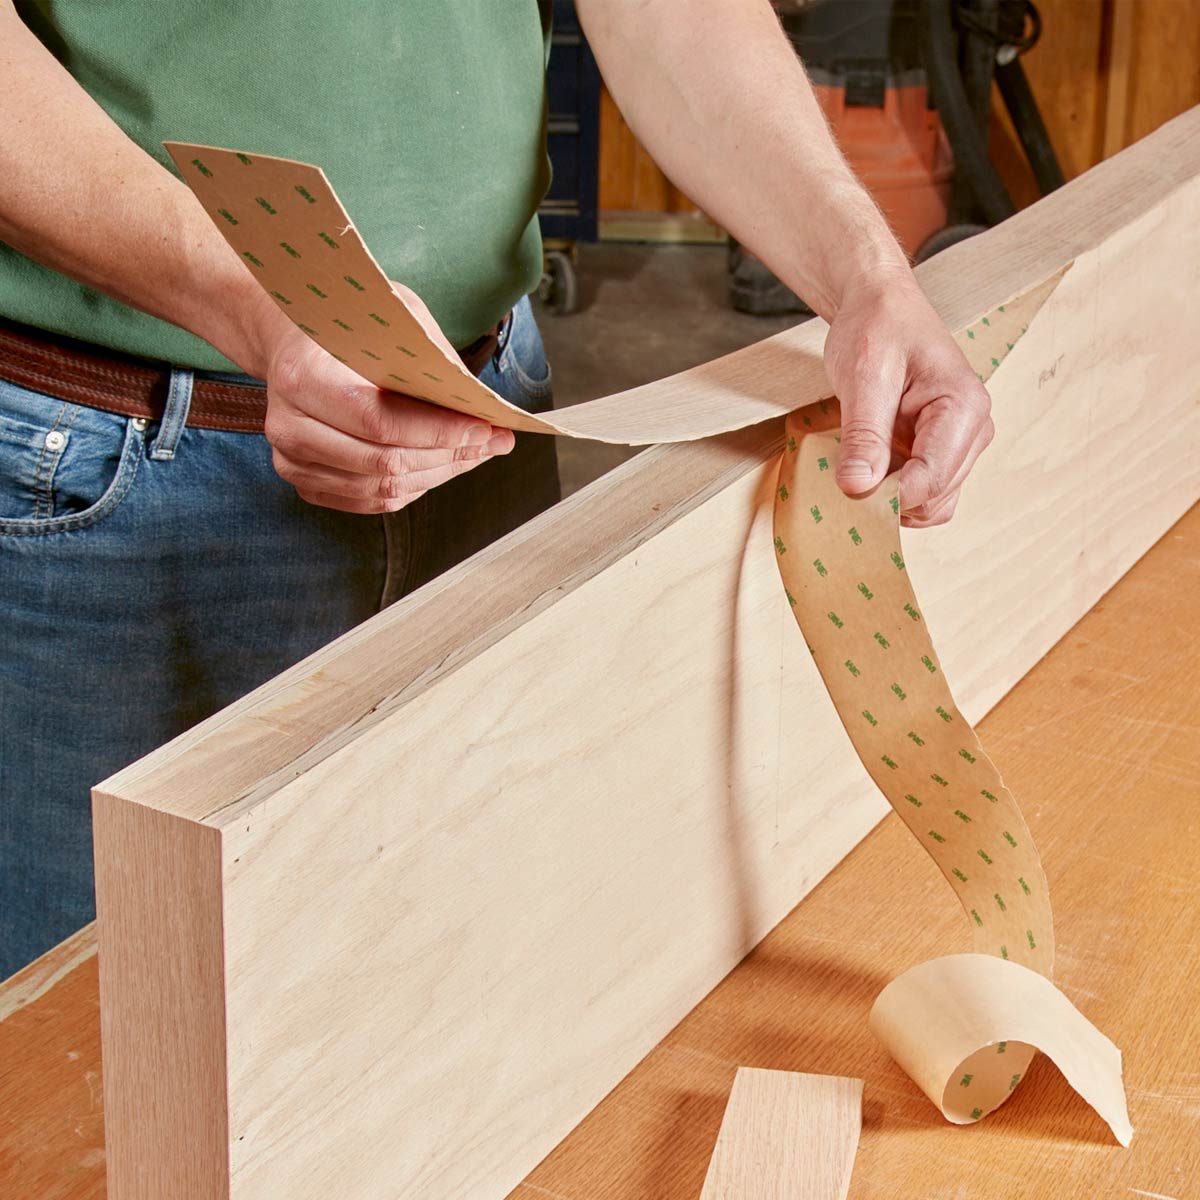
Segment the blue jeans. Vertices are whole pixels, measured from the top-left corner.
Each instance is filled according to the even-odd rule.
[[[261,435],[196,429],[185,424],[193,373],[177,369],[163,421],[147,423],[68,403],[0,381],[0,891],[0,981],[94,917],[89,787],[204,718],[555,502],[559,494],[553,438],[519,434],[515,451],[458,477],[390,518],[357,516],[308,505],[273,472],[269,445]],[[549,371],[528,300],[518,305],[506,339],[480,377],[506,399],[535,412],[551,406]]]

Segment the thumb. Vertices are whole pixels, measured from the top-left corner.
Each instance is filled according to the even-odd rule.
[[[836,474],[838,484],[847,495],[855,496],[868,492],[883,480],[891,463],[892,435],[896,409],[867,401],[860,396],[840,397],[842,417],[840,456]]]

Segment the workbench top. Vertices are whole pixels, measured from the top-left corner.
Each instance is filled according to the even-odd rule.
[[[849,1200],[1063,1200],[1109,1197],[1200,1198],[1200,808],[1200,511],[1198,506],[1182,519],[981,723],[981,737],[1020,801],[1040,848],[1055,903],[1059,986],[1122,1050],[1135,1138],[1125,1151],[1042,1055],[1011,1102],[976,1126],[950,1127],[869,1034],[866,1014],[882,986],[915,962],[969,948],[968,928],[949,888],[895,816],[890,816],[685,1019],[512,1194],[511,1200],[697,1200],[737,1065],[864,1077],[864,1120]],[[15,1200],[94,1200],[105,1195],[96,955],[90,927],[0,987],[0,1195]]]

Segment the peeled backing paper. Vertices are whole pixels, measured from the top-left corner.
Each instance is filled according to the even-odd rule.
[[[871,1028],[949,1121],[977,1121],[1012,1095],[1038,1049],[1045,1051],[1127,1146],[1131,1137],[1118,1050],[1053,986],[1054,934],[1048,889],[1038,853],[1019,809],[949,691],[905,567],[899,533],[898,475],[891,475],[867,498],[849,499],[834,481],[840,448],[836,401],[829,400],[790,414],[775,503],[775,549],[788,601],[848,734],[870,775],[955,890],[972,930],[975,951],[913,966],[884,989],[871,1011]],[[509,405],[465,369],[417,295],[387,281],[319,168],[286,160],[197,145],[168,142],[167,150],[224,237],[280,308],[326,351],[381,388],[399,391],[509,428],[631,444],[690,440],[742,427],[780,413],[777,405],[743,395],[714,404],[698,396],[649,412],[611,396],[541,418]],[[989,378],[1057,285],[1061,272],[956,335],[980,380]]]

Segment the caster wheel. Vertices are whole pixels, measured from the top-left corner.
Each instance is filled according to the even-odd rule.
[[[548,250],[544,256],[543,271],[538,291],[540,299],[557,315],[566,315],[576,310],[578,303],[578,282],[576,270],[569,254],[559,250]]]

